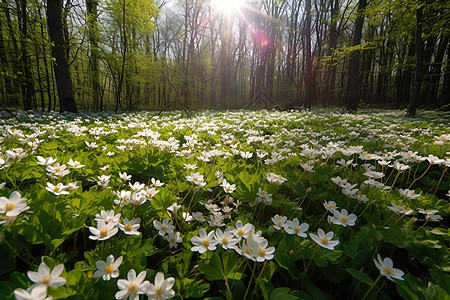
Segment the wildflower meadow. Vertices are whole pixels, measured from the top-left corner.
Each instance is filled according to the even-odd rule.
[[[363,111],[353,114],[330,111],[263,111],[204,111],[187,118],[180,112],[151,113],[97,114],[18,113],[19,121],[6,115],[0,117],[0,299],[299,299],[449,299],[450,283],[449,229],[448,224],[450,189],[450,114],[421,111],[414,119],[399,111]]]

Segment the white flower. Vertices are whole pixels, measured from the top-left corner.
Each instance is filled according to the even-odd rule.
[[[115,295],[116,299],[127,299],[128,297],[132,300],[138,300],[140,294],[145,294],[150,284],[149,280],[144,280],[146,276],[146,271],[140,272],[136,278],[136,273],[134,269],[130,269],[127,275],[128,280],[124,279],[119,279],[117,283],[120,290]]]
[[[440,159],[440,158],[431,154],[430,154],[426,157],[425,157],[427,161],[431,164],[440,164],[446,161],[444,159]]]
[[[106,224],[110,223],[111,222],[115,224],[117,224],[120,218],[121,214],[122,213],[119,213],[115,215],[114,210],[104,211],[103,209],[100,214],[95,214],[96,218],[94,219],[97,223],[99,222],[103,222]]]
[[[250,159],[253,155],[254,154],[248,151],[245,152],[241,151],[239,153],[242,158],[245,159]]]
[[[167,210],[173,213],[173,216],[176,216],[179,208],[181,208],[181,205],[178,205],[177,202],[174,202],[171,206],[167,207]]]
[[[124,173],[119,172],[119,178],[123,180],[124,181],[130,181],[132,176],[127,174],[126,172],[122,172]]]
[[[339,225],[341,225],[345,227],[348,225],[349,226],[354,226],[357,218],[355,214],[352,214],[348,215],[348,213],[346,209],[342,209],[340,213],[338,210],[334,210],[333,212],[334,216],[333,223]]]
[[[22,198],[19,192],[15,191],[10,194],[10,195],[9,199],[5,197],[0,197],[0,212],[1,214],[5,214],[6,217],[12,217],[12,218],[17,216],[21,213],[30,208],[26,203],[27,199],[26,198]]]
[[[305,223],[299,224],[299,220],[296,218],[295,217],[292,221],[288,221],[284,224],[284,228],[287,234],[297,234],[298,236],[306,238],[307,236],[305,232],[309,229],[309,224]]]
[[[50,157],[44,158],[40,156],[36,156],[37,160],[37,164],[45,166],[49,166],[54,164],[55,162],[56,164],[57,159]]]
[[[116,204],[120,204],[121,207],[128,204],[131,199],[132,192],[130,191],[126,191],[122,190],[122,191],[116,193],[119,198],[118,200],[114,200],[115,205]]]
[[[219,242],[215,239],[214,238],[214,230],[210,231],[207,235],[205,228],[200,228],[199,232],[199,236],[195,236],[191,238],[191,242],[195,245],[190,249],[193,251],[198,251],[199,253],[203,253],[207,250],[208,250],[212,251],[216,249],[216,246]]]
[[[142,234],[137,230],[140,228],[140,223],[141,219],[139,218],[135,218],[131,220],[125,219],[123,221],[124,224],[119,223],[117,224],[118,228],[122,230],[125,234],[132,235],[138,235]]]
[[[109,183],[109,182],[111,175],[100,175],[102,176],[98,176],[98,179],[97,184],[101,186],[102,187],[106,187],[104,188],[108,187]]]
[[[222,186],[224,191],[226,192],[224,193],[233,193],[235,191],[236,187],[236,186],[237,185],[228,183],[226,179],[223,179],[223,181],[221,185],[219,186]]]
[[[182,212],[182,218],[187,222],[193,221],[194,219],[192,215],[188,212]]]
[[[47,295],[47,285],[43,284],[39,284],[29,288],[29,291],[22,289],[19,288],[14,290],[14,295],[17,300],[52,300],[53,298],[52,296],[46,297]]]
[[[226,229],[226,230],[222,232],[223,231],[219,228],[217,228],[215,234],[215,238],[219,243],[222,247],[223,249],[227,249],[234,248],[234,244],[235,246],[239,241],[238,239],[234,237],[230,230]]]
[[[225,226],[224,222],[223,224],[224,216],[219,213],[215,213],[217,214],[211,214],[209,219],[208,221],[208,225],[212,227],[218,227]]]
[[[393,161],[395,162],[391,165],[389,165],[389,166],[394,168],[400,172],[402,172],[410,168],[410,166],[403,164],[397,161]]]
[[[90,143],[86,141],[85,140],[85,145],[86,143],[87,148],[93,149],[98,147],[98,145],[94,142]]]
[[[286,181],[288,180],[280,175],[278,175],[270,172],[266,174],[266,178],[269,182],[274,184],[276,185],[280,185]]]
[[[175,278],[171,277],[164,279],[164,273],[160,272],[158,272],[155,277],[155,282],[154,284],[150,283],[146,291],[147,296],[152,300],[163,300],[168,299],[174,297],[175,293],[175,292],[172,288],[175,282]]]
[[[119,276],[119,267],[122,263],[123,259],[123,256],[121,256],[115,260],[114,261],[114,257],[112,254],[107,257],[106,262],[101,260],[100,260],[95,263],[98,270],[94,273],[94,277],[98,278],[102,276],[103,280],[108,281],[112,278],[115,278]]]
[[[419,213],[427,215],[431,215],[435,214],[439,212],[438,210],[434,210],[426,209],[419,208],[418,211]]]
[[[374,259],[374,263],[376,267],[380,270],[380,274],[387,277],[389,280],[393,281],[393,279],[404,280],[402,277],[405,273],[399,269],[393,268],[393,261],[389,258],[384,258],[383,261],[381,257],[378,253],[377,258],[377,259],[378,260]]]
[[[186,176],[186,180],[193,183],[198,186],[200,187],[204,187],[206,184],[206,182],[204,182],[204,176],[199,173],[198,172],[194,173],[191,172],[189,176]]]
[[[56,266],[52,270],[42,261],[38,268],[37,272],[32,271],[28,271],[27,274],[30,280],[38,284],[43,284],[49,287],[58,287],[64,285],[67,280],[60,276],[64,269],[64,265],[60,264]]]
[[[200,222],[204,222],[205,220],[205,219],[202,212],[193,212],[192,215],[194,220],[196,220]]]
[[[208,209],[211,213],[216,214],[221,211],[220,210],[220,209],[216,204],[210,203],[209,202],[204,204],[205,208]]]
[[[255,260],[258,262],[262,262],[266,260],[271,260],[274,256],[273,254],[275,250],[275,247],[267,247],[269,242],[265,239],[261,241],[256,240],[252,238],[248,238],[250,239],[247,239],[247,245],[252,244],[252,246],[255,250],[253,252],[255,256]]]
[[[231,227],[230,228],[232,233],[240,240],[244,237],[245,238],[247,238],[250,233],[252,229],[254,229],[253,225],[249,223],[245,223],[247,224],[243,225],[242,221],[238,220],[236,223],[236,224],[235,228]]]
[[[59,163],[55,163],[55,164],[47,166],[46,169],[46,170],[49,174],[48,175],[53,178],[63,177],[71,172],[68,170],[66,165],[60,165]]]
[[[175,228],[176,227],[172,224],[174,223],[168,219],[163,219],[163,220],[162,224],[160,221],[156,220],[153,221],[153,224],[156,230],[157,228],[159,235],[164,236],[168,233],[173,231]]]
[[[194,170],[198,167],[196,165],[190,164],[184,164],[184,168],[188,170]]]
[[[77,169],[82,168],[86,165],[83,165],[79,162],[78,161],[74,161],[71,159],[69,159],[69,161],[67,163],[70,168]]]
[[[285,216],[281,216],[277,214],[271,218],[274,224],[274,228],[278,230],[280,230],[284,227],[287,220],[287,217]]]
[[[156,180],[155,178],[151,178],[152,185],[151,183],[151,185],[155,187],[159,187],[164,186],[164,183],[161,183],[160,180]]]
[[[79,188],[80,187],[76,184],[79,182],[70,182],[72,183],[68,183],[67,186],[67,191],[69,191],[74,190]]]
[[[407,215],[412,213],[414,211],[410,209],[408,209],[404,206],[400,205],[396,205],[395,203],[391,202],[391,206],[386,207],[388,208],[396,213],[403,214]]]
[[[65,186],[61,183],[59,183],[56,185],[51,184],[53,183],[47,182],[47,185],[46,190],[47,190],[55,194],[56,195],[66,195],[70,193],[66,190],[68,190],[68,186]]]
[[[309,172],[313,172],[313,168],[315,167],[307,164],[299,163],[300,165],[304,170],[304,171]]]
[[[333,201],[325,201],[323,204],[323,205],[325,208],[327,210],[331,212],[332,212],[339,207],[336,206],[336,203]]]
[[[259,188],[257,193],[258,197],[254,199],[256,203],[264,202],[264,204],[268,205],[272,204],[273,199],[272,198],[272,194],[268,194],[268,192]]]
[[[421,194],[416,194],[414,190],[404,189],[398,189],[399,193],[404,197],[407,198],[414,199],[418,198]]]
[[[325,234],[325,233],[320,227],[317,231],[318,235],[310,233],[310,237],[320,246],[330,250],[334,250],[334,247],[339,244],[339,240],[332,240],[334,233],[331,231]]]
[[[142,184],[138,182],[134,182],[134,184],[129,183],[130,188],[132,189],[134,193],[138,193],[142,191],[143,189],[144,191],[145,185],[146,184]]]
[[[92,240],[98,240],[100,241],[108,239],[114,235],[118,232],[118,228],[116,227],[116,223],[111,222],[107,224],[103,222],[98,222],[97,227],[97,228],[93,227],[89,227],[90,232],[94,235],[92,235],[88,237]]]
[[[165,239],[169,242],[169,246],[175,248],[177,248],[178,244],[182,242],[182,240],[180,236],[180,232],[176,232],[175,234],[172,230],[172,232],[169,232],[168,235],[164,236]]]

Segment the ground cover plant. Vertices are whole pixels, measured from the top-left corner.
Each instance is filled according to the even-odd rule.
[[[147,112],[119,114],[91,114],[19,113],[20,122],[5,115],[0,118],[0,299],[7,299],[115,299],[378,299],[448,299],[450,262],[448,249],[450,237],[448,226],[450,187],[448,168],[450,164],[450,116],[444,113],[422,112],[416,118],[405,118],[403,112],[369,111],[351,114],[328,111],[247,111],[215,112],[199,112],[188,120],[179,112],[166,113],[161,116]]]

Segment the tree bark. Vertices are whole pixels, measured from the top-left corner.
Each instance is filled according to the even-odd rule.
[[[422,84],[424,71],[424,66],[423,61],[424,51],[422,37],[422,26],[423,6],[418,6],[416,13],[416,24],[415,37],[416,59],[416,73],[410,100],[408,107],[408,115],[412,116],[416,115],[417,106],[419,101],[420,96],[420,92]]]
[[[88,36],[90,48],[90,76],[93,92],[93,105],[94,111],[101,111],[100,100],[101,93],[100,88],[100,81],[99,58],[99,50],[98,43],[99,35],[97,15],[98,13],[98,0],[86,0],[87,16],[88,32]]]
[[[62,0],[47,0],[47,21],[50,38],[53,44],[52,50],[53,62],[57,88],[60,105],[60,112],[71,112],[78,113],[76,103],[74,97],[72,81],[71,81],[67,59],[65,49],[65,45],[62,18]]]
[[[306,0],[305,6],[306,14],[305,42],[306,61],[305,78],[305,95],[304,104],[306,108],[310,107],[314,104],[313,95],[313,87],[312,89],[313,83],[312,65],[311,42],[311,0]]]
[[[358,51],[354,51],[351,55],[349,66],[348,96],[347,98],[346,105],[347,110],[352,111],[356,111],[359,98],[359,59],[360,54],[358,49]],[[360,0],[358,4],[357,15],[355,23],[355,29],[353,37],[352,46],[358,46],[361,42],[363,25],[364,21],[364,10],[366,6],[366,0]]]

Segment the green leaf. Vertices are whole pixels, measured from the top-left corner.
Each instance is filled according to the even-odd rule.
[[[273,290],[270,294],[269,300],[280,300],[282,299],[285,300],[295,300],[299,299],[298,297],[292,294],[290,289],[286,287],[281,287]]]
[[[353,268],[347,268],[346,271],[355,278],[364,283],[370,286],[372,285],[373,281],[369,276],[368,274],[364,273],[361,272]]]

